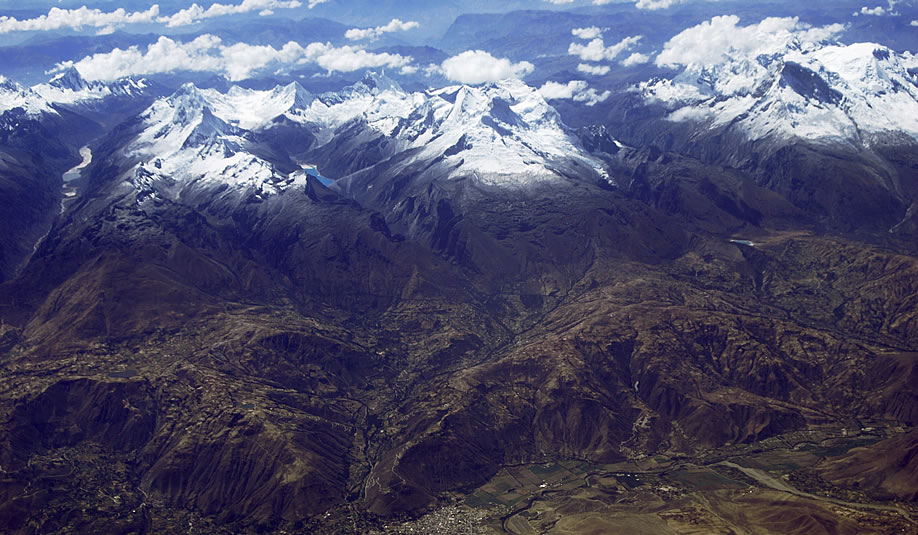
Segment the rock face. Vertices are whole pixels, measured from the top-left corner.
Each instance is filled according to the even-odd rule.
[[[373,76],[340,94],[313,96],[294,84],[265,92],[215,92],[184,86],[95,142],[81,195],[59,216],[21,274],[0,288],[0,393],[0,517],[14,534],[34,529],[112,532],[187,530],[189,520],[206,532],[306,530],[327,521],[332,530],[352,525],[349,515],[415,514],[435,505],[445,494],[481,485],[503,466],[565,458],[607,463],[656,455],[691,456],[728,444],[747,444],[820,425],[874,418],[913,427],[918,416],[913,354],[918,353],[918,262],[904,236],[859,226],[859,234],[827,231],[823,209],[774,184],[748,180],[760,171],[713,166],[701,157],[621,144],[600,127],[574,133],[535,92],[516,83],[413,94]],[[229,113],[245,99],[258,99],[273,117],[263,121]],[[805,72],[790,66],[784,75],[815,95],[829,94]],[[513,148],[516,160],[483,161],[481,156],[496,145]],[[341,172],[330,185],[309,164]]]

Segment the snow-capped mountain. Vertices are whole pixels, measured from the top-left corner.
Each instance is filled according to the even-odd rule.
[[[0,114],[20,107],[28,117],[34,118],[46,113],[57,113],[51,107],[49,102],[36,92],[29,88],[25,88],[18,83],[0,76]]]
[[[509,80],[477,87],[457,86],[423,92],[406,93],[396,82],[382,75],[369,73],[363,80],[339,92],[313,96],[296,82],[267,91],[255,91],[234,87],[224,94],[212,89],[199,92],[215,115],[229,124],[248,130],[260,130],[272,124],[280,117],[308,126],[318,138],[313,152],[322,153],[322,147],[333,143],[338,150],[350,138],[359,135],[366,143],[381,136],[390,141],[389,156],[409,150],[416,150],[415,160],[441,160],[452,169],[450,175],[475,176],[484,181],[496,183],[517,183],[559,176],[558,166],[570,160],[600,176],[605,176],[602,163],[585,152],[571,131],[564,126],[558,114],[536,90],[517,80]]]
[[[736,128],[750,140],[769,139],[790,143],[797,139],[822,142],[842,141],[866,147],[881,139],[888,142],[902,135],[918,140],[918,57],[908,53],[898,53],[880,45],[869,43],[804,46],[791,42],[781,50],[753,58],[745,57],[728,58],[716,65],[690,65],[672,79],[658,79],[640,84],[636,89],[646,101],[663,104],[669,111],[668,118],[673,121],[699,123],[708,129]]]
[[[76,104],[100,100],[112,97],[137,97],[143,94],[150,87],[150,83],[144,79],[137,79],[132,77],[124,78],[109,83],[85,80],[76,68],[72,67],[56,75],[47,83],[33,86],[32,90],[50,102],[62,104]]]
[[[269,125],[279,117],[286,116],[295,122],[304,122],[303,114],[315,100],[315,96],[295,81],[268,91],[252,90],[234,86],[225,94],[213,89],[202,90],[201,95],[216,114],[231,124],[247,130],[259,130]]]
[[[193,190],[218,189],[222,196],[252,193],[257,199],[306,183],[303,169],[332,156],[342,164],[334,178],[343,178],[388,160],[396,161],[391,170],[425,161],[426,178],[470,177],[494,185],[518,185],[575,175],[595,179],[608,179],[603,162],[587,153],[571,130],[564,126],[557,112],[532,88],[519,81],[506,81],[478,87],[458,86],[424,92],[407,93],[398,84],[381,75],[369,74],[364,80],[340,92],[314,96],[295,82],[266,91],[234,87],[225,93],[188,84],[169,97],[160,99],[141,114],[136,132],[123,149],[124,156],[137,163],[131,180],[142,189],[156,182],[158,191],[174,198],[189,196]],[[313,136],[309,146],[294,146],[287,156],[264,150],[263,140],[279,135],[270,129],[282,119]],[[347,158],[349,151],[363,154],[361,158]],[[384,144],[386,150],[374,150]]]
[[[218,190],[229,195],[251,192],[257,196],[273,194],[294,183],[306,183],[303,174],[288,176],[277,171],[273,164],[247,151],[246,130],[231,124],[216,115],[211,101],[194,84],[186,84],[171,96],[158,100],[140,116],[140,131],[124,149],[125,156],[139,162],[133,170],[132,180],[136,187],[146,188],[157,182],[157,192],[176,199],[202,190]]]
[[[600,161],[587,154],[573,134],[562,123],[558,114],[536,90],[517,80],[508,80],[479,87],[450,87],[430,92],[424,104],[393,125],[389,135],[403,141],[411,148],[419,150],[418,159],[433,159],[444,157],[444,164],[454,168],[452,176],[473,176],[493,184],[516,183],[555,178],[563,175],[562,166],[577,165],[602,177],[607,177]],[[385,117],[373,121],[383,133],[390,127]]]
[[[562,177],[570,173],[564,169],[576,168],[579,175],[591,174],[597,177],[607,178],[602,162],[587,153],[573,134],[562,122],[556,110],[548,104],[535,89],[518,80],[507,80],[475,87],[460,86],[410,93],[383,77],[373,76],[340,94],[323,96],[306,111],[303,118],[322,127],[316,152],[321,153],[323,144],[334,148],[335,152],[356,152],[361,145],[386,146],[380,155],[390,157],[411,152],[402,165],[420,161],[439,162],[438,171],[442,177],[473,177],[481,182],[497,185],[524,185],[532,182]]]

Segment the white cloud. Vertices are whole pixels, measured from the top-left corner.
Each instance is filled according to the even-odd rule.
[[[558,5],[567,4],[573,3],[576,0],[545,0],[550,3]]]
[[[55,71],[75,66],[85,78],[92,80],[98,79],[107,80],[135,74],[150,74],[180,70],[203,71],[211,70],[216,71],[221,70],[220,58],[211,53],[220,46],[220,39],[211,35],[205,35],[185,44],[176,42],[166,37],[162,37],[155,43],[148,46],[146,52],[141,52],[136,45],[125,49],[115,49],[107,53],[101,53],[86,57],[76,62],[69,61],[57,65]]]
[[[639,9],[655,10],[664,9],[680,4],[684,3],[685,0],[638,0],[634,5]]]
[[[577,28],[572,29],[572,35],[581,39],[587,40],[591,40],[599,37],[603,34],[601,28],[595,27]]]
[[[368,39],[372,41],[377,39],[386,33],[406,31],[420,27],[419,23],[415,21],[410,21],[404,22],[399,19],[395,18],[385,25],[366,29],[350,29],[345,33],[345,37],[350,40],[359,40]]]
[[[552,81],[548,81],[539,88],[539,92],[545,100],[562,99],[572,99],[576,93],[582,92],[588,88],[587,82],[582,80],[573,80],[565,84]]]
[[[605,47],[603,40],[598,38],[592,40],[586,45],[582,45],[578,43],[571,43],[568,50],[569,54],[578,56],[585,61],[600,61],[604,59]]]
[[[863,15],[868,16],[897,16],[900,14],[895,11],[895,6],[898,2],[894,0],[888,0],[888,7],[878,6],[873,8],[863,7],[858,11],[853,13],[853,16]]]
[[[304,64],[315,64],[330,72],[337,71],[347,72],[368,68],[384,67],[403,68],[410,64],[411,58],[393,54],[375,54],[357,47],[335,47],[326,43],[312,43],[304,47],[292,41],[279,48],[241,43],[225,46],[219,37],[207,34],[186,43],[177,42],[163,35],[143,52],[138,46],[88,56],[76,62],[70,61],[58,64],[54,70],[59,71],[74,65],[85,78],[92,80],[111,80],[126,76],[163,73],[179,71],[212,72],[222,74],[232,81],[243,80],[270,66],[286,66]]]
[[[580,80],[572,80],[566,84],[550,81],[546,82],[538,91],[547,100],[561,99],[584,103],[588,106],[593,106],[608,99],[611,94],[609,90],[599,93],[593,88],[589,88],[587,82]]]
[[[351,72],[368,68],[386,67],[403,69],[411,63],[412,58],[390,53],[372,53],[358,47],[351,46],[335,47],[328,43],[312,43],[307,46],[304,60],[300,60],[299,63],[314,63],[321,67],[329,72]],[[292,42],[288,44],[296,44]]]
[[[688,0],[631,0],[635,5],[635,7],[639,9],[656,10],[669,8],[673,6],[688,3]],[[615,3],[627,3],[629,0],[593,0],[593,5],[603,5]],[[705,0],[709,2],[716,2],[721,0]]]
[[[582,63],[577,66],[578,71],[597,76],[601,76],[609,73],[612,68],[606,65],[600,65],[586,64]]]
[[[265,12],[275,9],[288,9],[301,7],[302,3],[298,0],[243,0],[241,4],[228,4],[215,3],[205,9],[194,2],[190,7],[181,10],[172,15],[158,18],[158,22],[164,23],[169,27],[178,27],[195,23],[201,20],[229,15],[247,13],[253,11]],[[309,8],[313,7],[311,1]]]
[[[642,9],[655,10],[668,8],[674,5],[685,3],[687,0],[635,0],[635,8]],[[624,0],[593,0],[593,5],[604,5],[612,3],[619,3]],[[717,0],[708,0],[712,2]]]
[[[51,8],[47,14],[31,19],[19,20],[13,17],[0,16],[0,34],[18,31],[47,31],[63,29],[81,30],[86,27],[99,29],[96,34],[107,34],[124,25],[147,23],[163,23],[170,27],[178,27],[194,23],[204,19],[256,11],[262,16],[273,14],[275,9],[286,9],[297,8],[303,5],[300,0],[243,0],[238,4],[227,4],[215,3],[205,9],[196,3],[171,15],[160,16],[159,6],[155,4],[145,11],[128,12],[122,8],[109,12],[89,8],[85,6],[75,9]],[[309,0],[307,5],[310,9],[329,0]]]
[[[699,122],[704,121],[710,118],[714,115],[714,111],[706,107],[685,106],[673,112],[667,116],[667,119],[674,122]]]
[[[864,15],[881,16],[886,15],[886,10],[883,6],[878,6],[872,9],[865,6],[861,8],[859,12],[854,12],[853,15],[855,16],[859,15]]]
[[[159,6],[155,4],[145,11],[126,12],[122,7],[110,12],[104,12],[98,9],[91,9],[85,6],[75,9],[61,9],[53,6],[47,14],[31,19],[19,20],[13,17],[0,16],[0,34],[21,31],[47,31],[63,29],[81,30],[85,27],[100,28],[109,33],[118,27],[129,24],[154,22],[159,13]]]
[[[606,100],[611,96],[611,91],[607,90],[599,94],[594,88],[590,88],[585,91],[576,94],[573,99],[576,102],[584,103],[588,106],[593,106]]]
[[[520,78],[529,74],[535,69],[531,63],[524,61],[515,64],[505,58],[496,58],[484,51],[478,50],[469,50],[447,59],[441,63],[441,72],[450,80],[465,84],[478,84],[497,81],[510,78]]]
[[[630,66],[648,63],[650,60],[650,56],[645,54],[639,53],[633,53],[628,57],[621,62],[623,66]]]
[[[911,26],[915,26],[918,27],[918,20],[912,20],[910,24]]]
[[[730,58],[737,59],[742,57],[753,58],[761,54],[771,54],[785,49],[793,43],[804,46],[832,39],[844,30],[844,25],[838,24],[822,27],[814,27],[800,22],[797,17],[787,18],[766,18],[759,23],[746,26],[738,26],[739,17],[732,15],[715,17],[696,26],[686,29],[668,41],[654,62],[659,66],[700,65],[718,64]]]
[[[598,38],[591,40],[588,44],[584,45],[577,43],[571,43],[568,50],[569,54],[577,56],[584,61],[591,61],[596,62],[606,60],[613,60],[622,53],[634,47],[643,37],[639,35],[627,37],[613,45],[606,47],[602,38]]]

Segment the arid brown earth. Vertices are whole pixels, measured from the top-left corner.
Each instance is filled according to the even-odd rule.
[[[294,531],[309,533],[367,533],[469,497],[510,467],[574,461],[609,466],[658,458],[690,463],[675,491],[643,490],[627,478],[595,483],[587,476],[552,503],[553,523],[538,523],[546,533],[648,532],[889,533],[911,526],[894,511],[871,509],[839,514],[831,503],[772,487],[715,462],[743,460],[768,439],[814,429],[859,429],[869,420],[893,437],[918,423],[918,260],[908,235],[845,230],[775,190],[746,181],[741,174],[657,151],[615,154],[619,189],[570,177],[543,189],[512,191],[463,180],[419,183],[363,173],[350,179],[350,189],[373,181],[376,191],[347,198],[315,181],[267,200],[208,196],[178,200],[121,185],[128,162],[118,159],[115,136],[95,149],[86,190],[55,224],[22,274],[0,288],[0,523],[8,533],[75,532],[140,533]],[[891,500],[904,509],[916,497],[913,432],[885,443],[841,443],[839,451],[821,450],[797,467],[815,482],[805,492],[858,486],[869,500]],[[516,519],[501,530],[526,533]],[[707,478],[718,482],[695,493]]]

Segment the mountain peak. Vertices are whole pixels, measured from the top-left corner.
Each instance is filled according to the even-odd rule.
[[[320,96],[320,100],[328,105],[335,105],[359,97],[375,97],[387,93],[399,95],[406,95],[407,93],[397,82],[388,77],[382,72],[367,71],[362,80],[344,88],[337,92],[331,92],[325,93]]]
[[[75,66],[71,66],[56,75],[49,81],[49,85],[59,89],[75,91],[80,91],[86,88],[87,84],[85,80]]]
[[[29,116],[36,116],[46,112],[56,113],[50,106],[48,101],[31,89],[27,88],[12,80],[0,76],[0,113],[16,108],[22,108]]]
[[[399,93],[404,92],[403,88],[394,80],[386,76],[384,71],[377,73],[373,71],[367,71],[360,83],[368,89],[370,93],[376,95],[388,91],[393,91]]]
[[[273,90],[275,94],[282,95],[289,104],[290,109],[297,110],[305,110],[314,102],[315,97],[311,92],[306,89],[296,80],[284,86],[279,86]]]
[[[186,83],[180,87],[177,91],[167,98],[167,102],[174,109],[173,120],[176,124],[188,124],[203,113],[204,109],[208,107],[207,101],[203,93],[193,83]]]
[[[235,133],[235,129],[214,114],[209,107],[204,107],[201,111],[200,120],[191,132],[187,137],[182,147],[187,148],[211,145],[215,143],[220,142],[228,146],[232,145],[234,149],[238,148],[236,144],[228,142],[226,137]]]
[[[173,99],[191,99],[204,101],[204,97],[202,92],[193,82],[187,82],[181,86],[168,98]]]
[[[23,88],[16,82],[1,75],[0,76],[0,91],[8,92],[21,91]]]

